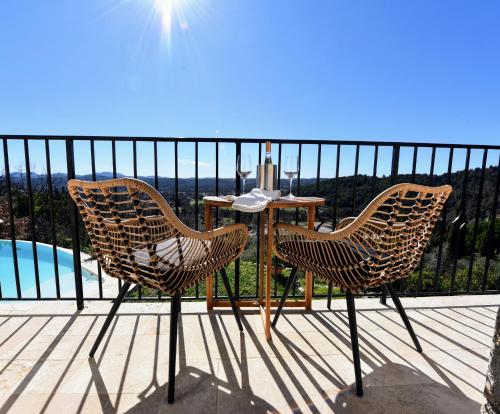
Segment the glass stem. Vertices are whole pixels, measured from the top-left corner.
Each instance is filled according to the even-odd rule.
[[[242,194],[245,194],[245,190],[246,178],[243,178],[242,180],[242,184],[243,188],[242,190]]]
[[[292,196],[292,186],[293,178],[290,178],[290,186],[289,195]]]

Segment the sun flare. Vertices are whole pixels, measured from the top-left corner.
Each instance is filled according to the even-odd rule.
[[[182,31],[186,31],[190,28],[187,16],[188,7],[193,8],[195,2],[188,0],[154,0],[153,6],[155,15],[161,26],[162,37],[166,41],[168,46],[170,45],[174,30],[178,29]]]

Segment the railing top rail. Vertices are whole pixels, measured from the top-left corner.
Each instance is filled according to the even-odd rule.
[[[215,142],[238,143],[263,143],[270,138],[232,138],[210,137],[163,137],[133,136],[112,136],[70,135],[55,135],[7,134],[1,135],[0,133],[0,138],[6,139],[55,140],[83,140],[106,141],[152,141],[175,142],[207,142],[211,143]],[[424,142],[383,141],[328,139],[296,139],[277,138],[272,139],[273,143],[292,144],[352,145],[371,146],[390,146],[409,147],[452,148],[475,149],[487,149],[500,150],[500,145],[472,144],[455,144]]]

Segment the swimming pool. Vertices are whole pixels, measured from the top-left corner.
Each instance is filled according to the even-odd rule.
[[[17,240],[16,245],[22,298],[36,298],[35,273],[32,246],[32,242]],[[53,258],[53,246],[41,243],[36,243],[36,249],[38,257],[38,262],[41,298],[51,298],[56,297],[56,291],[55,268]],[[0,240],[0,279],[2,294],[3,298],[16,298],[17,296],[12,248],[12,242],[9,240]],[[73,255],[61,248],[57,248],[57,254],[61,297],[75,297],[75,292],[73,261]],[[83,283],[96,281],[96,276],[88,270],[82,268]]]

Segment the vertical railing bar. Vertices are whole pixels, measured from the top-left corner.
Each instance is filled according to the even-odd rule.
[[[199,181],[198,183],[199,177],[198,160],[199,156],[198,149],[198,140],[195,143],[195,230],[199,230],[199,216],[198,218],[199,212]],[[195,293],[196,299],[199,299],[199,285],[198,281],[195,285]]]
[[[373,167],[371,185],[371,196],[370,200],[374,200],[373,199],[375,195],[375,186],[377,177],[378,157],[378,145],[375,145],[374,150],[374,154]],[[364,289],[362,294],[366,295],[367,291],[368,290]]]
[[[398,175],[399,169],[400,147],[399,145],[392,145],[392,160],[391,164],[390,185],[393,186],[396,181],[396,176]],[[380,299],[380,303],[384,305],[386,304],[387,291],[385,285],[381,286]]]
[[[488,153],[488,149],[483,149],[483,155],[481,171],[480,179],[477,197],[477,203],[476,208],[475,219],[473,228],[473,232],[469,254],[470,254],[468,271],[467,276],[466,289],[469,293],[471,285],[473,266],[475,258],[475,248],[477,236],[477,232],[479,227],[479,223],[481,212],[480,208],[481,208],[482,197],[484,182],[487,159]]]
[[[298,162],[299,168],[297,180],[297,193],[296,191],[297,196],[300,196],[300,186],[301,176],[302,162],[301,164],[302,156],[302,145],[300,142],[298,150]],[[299,211],[298,207],[297,209],[296,207],[295,216],[295,224],[298,225]],[[292,294],[293,297],[296,297],[296,284],[294,284]]]
[[[111,140],[112,150],[112,169],[113,179],[116,179],[117,177],[117,170],[116,151],[116,140],[112,139],[114,140]],[[121,279],[118,279],[118,288],[121,289],[122,285]]]
[[[321,163],[322,149],[322,145],[320,144],[318,144],[317,158],[317,162],[316,181],[316,196],[318,196],[319,192],[320,179],[321,169]]]
[[[425,263],[426,253],[424,250],[419,265],[418,287],[418,291],[421,292],[423,289],[423,271]],[[429,174],[430,186],[432,186],[434,182],[434,170],[435,160],[436,148],[434,145],[432,148],[431,160]]]
[[[451,294],[455,289],[456,273],[458,260],[459,250],[461,250],[461,247],[459,243],[461,239],[461,232],[465,231],[465,227],[467,222],[466,213],[466,204],[468,175],[469,166],[470,162],[470,156],[471,150],[468,146],[466,153],[465,167],[464,172],[462,186],[461,203],[459,215],[460,220],[458,222],[460,225],[455,232],[455,237],[456,235],[454,254],[452,268],[450,290]]]
[[[112,173],[113,179],[116,179],[117,177],[117,171],[116,152],[116,142],[114,139],[111,141],[112,149]]]
[[[391,185],[394,185],[396,181],[396,177],[398,176],[399,172],[399,164],[400,150],[400,146],[398,145],[393,145],[391,172],[390,181]]]
[[[174,150],[174,166],[175,172],[174,170],[175,180],[175,208],[176,214],[178,217],[179,213],[179,183],[178,162],[178,141],[175,141]]]
[[[132,141],[133,155],[133,175],[134,179],[137,179],[138,175],[137,160],[137,142],[135,139]],[[142,300],[142,286],[138,284],[138,300]]]
[[[234,289],[235,293],[234,294],[236,300],[239,300],[240,296],[240,259],[238,258],[235,262]],[[239,175],[236,170],[235,175],[235,192],[238,197],[241,193],[241,184]],[[241,157],[241,142],[237,141],[235,144],[236,147],[234,165],[236,164],[238,157]],[[236,211],[236,223],[240,223],[241,215],[239,211]]]
[[[435,162],[436,148],[434,145],[432,148],[431,160],[430,171],[430,186],[433,186],[434,184],[434,176]]]
[[[72,249],[73,249],[73,260],[77,309],[79,310],[83,309],[84,305],[82,278],[82,274],[80,252],[79,221],[79,213],[76,204],[69,198],[70,215],[71,221]],[[66,139],[67,176],[68,180],[76,178],[75,177],[74,150],[73,139]]]
[[[319,196],[320,184],[321,164],[322,149],[322,145],[318,143],[317,161],[316,182],[316,192],[315,196],[317,197]],[[315,288],[316,286],[314,274],[313,276],[312,292],[313,298],[315,295]],[[320,221],[319,217],[318,215],[318,220]]]
[[[199,170],[198,161],[199,157],[198,148],[198,142],[195,142],[195,230],[199,230],[199,216],[198,218],[199,212]]]
[[[158,166],[158,141],[154,139],[153,143],[153,147],[154,165],[154,186],[157,191],[159,191],[159,187]],[[157,299],[161,300],[161,292],[158,288],[157,293]]]
[[[40,281],[36,236],[34,217],[33,196],[32,190],[30,161],[28,139],[24,137],[24,148],[26,175],[26,180],[28,196],[28,207],[30,223],[30,230],[32,242],[33,262],[35,274],[35,279],[37,300],[41,298]]]
[[[494,192],[493,204],[492,205],[490,217],[490,222],[487,235],[487,239],[486,256],[483,276],[482,281],[482,290],[486,292],[487,284],[487,280],[490,262],[490,257],[494,254],[495,232],[496,211],[497,209],[498,197],[500,182],[500,155],[499,155],[496,184]],[[500,290],[500,274],[497,283],[497,290]]]
[[[298,150],[298,160],[299,168],[297,180],[297,196],[300,196],[300,190],[301,176],[302,162],[301,164],[302,152],[302,145],[300,142]],[[295,224],[298,225],[299,210],[300,209],[296,208],[295,219]]]
[[[17,298],[20,299],[22,298],[21,290],[18,257],[17,252],[16,238],[15,227],[15,219],[13,205],[11,183],[9,160],[8,151],[8,146],[7,139],[3,137],[3,146],[6,182],[9,217],[11,239],[12,253],[13,257],[15,278]]]
[[[353,179],[352,192],[352,203],[351,216],[355,216],[356,193],[357,178],[359,165],[359,160],[360,144],[356,145],[355,160],[355,167]]]
[[[332,230],[335,230],[336,226],[337,217],[338,197],[338,193],[339,171],[340,157],[341,145],[337,144],[336,162],[335,183],[334,207],[333,211],[332,226]]]
[[[378,154],[379,146],[375,144],[374,150],[374,154],[373,171],[372,175],[371,192],[371,198],[369,199],[373,199],[375,196],[375,186],[377,178],[378,158]]]
[[[278,183],[278,189],[282,188],[281,187],[281,173],[282,167],[281,169],[282,159],[282,145],[283,144],[279,143],[278,148],[278,175],[277,179]],[[273,259],[274,267],[274,296],[277,296],[277,258],[275,255]],[[276,214],[276,219],[279,223],[280,219],[280,211],[281,210],[277,209]],[[295,289],[292,294],[293,296],[295,292]]]
[[[261,223],[260,216],[260,214],[257,214],[257,229],[256,233],[257,237],[256,252],[256,259],[257,257],[256,264],[256,296],[254,297],[258,298],[259,296],[259,291],[260,283],[259,285],[260,271],[259,267],[260,259],[260,254],[263,254],[260,250],[260,231],[259,231]],[[262,150],[261,145],[262,144],[258,143],[258,164],[260,165],[262,161]]]
[[[55,277],[56,297],[60,300],[60,284],[58,264],[57,245],[56,235],[55,228],[54,211],[53,202],[53,188],[51,168],[50,155],[50,149],[49,140],[45,138],[46,169],[47,167],[47,181],[49,201],[49,217],[51,230],[52,248]]]
[[[92,180],[96,182],[96,174],[95,153],[95,143],[93,139],[91,139],[90,142],[91,160],[91,164]],[[99,263],[97,263],[98,278],[98,282],[99,298],[103,300],[102,272],[101,267]]]
[[[440,240],[439,244],[434,283],[434,292],[437,292],[439,287],[439,282],[441,274],[441,269],[442,253],[444,241],[444,232],[446,228],[447,215],[448,209],[448,203],[446,203],[443,208],[443,212],[440,224],[440,228],[439,235]],[[447,176],[447,184],[451,184],[451,178],[454,148],[450,146],[449,154]]]
[[[416,172],[418,156],[419,148],[418,146],[414,146],[413,149],[413,155],[412,166],[411,179],[412,183],[415,183]]]
[[[136,180],[138,175],[137,166],[137,141],[135,140],[133,140],[133,176]]]
[[[154,185],[156,190],[159,190],[159,185],[158,166],[158,150],[157,145],[158,143],[156,139],[153,143],[154,161]]]
[[[218,140],[215,144],[215,153],[216,161],[215,168],[216,172],[215,191],[216,196],[220,195],[219,194],[219,143]],[[218,298],[218,273],[217,271],[214,275],[214,282],[215,298]],[[218,207],[216,207],[215,212],[215,217],[216,229],[219,225],[219,211]]]

